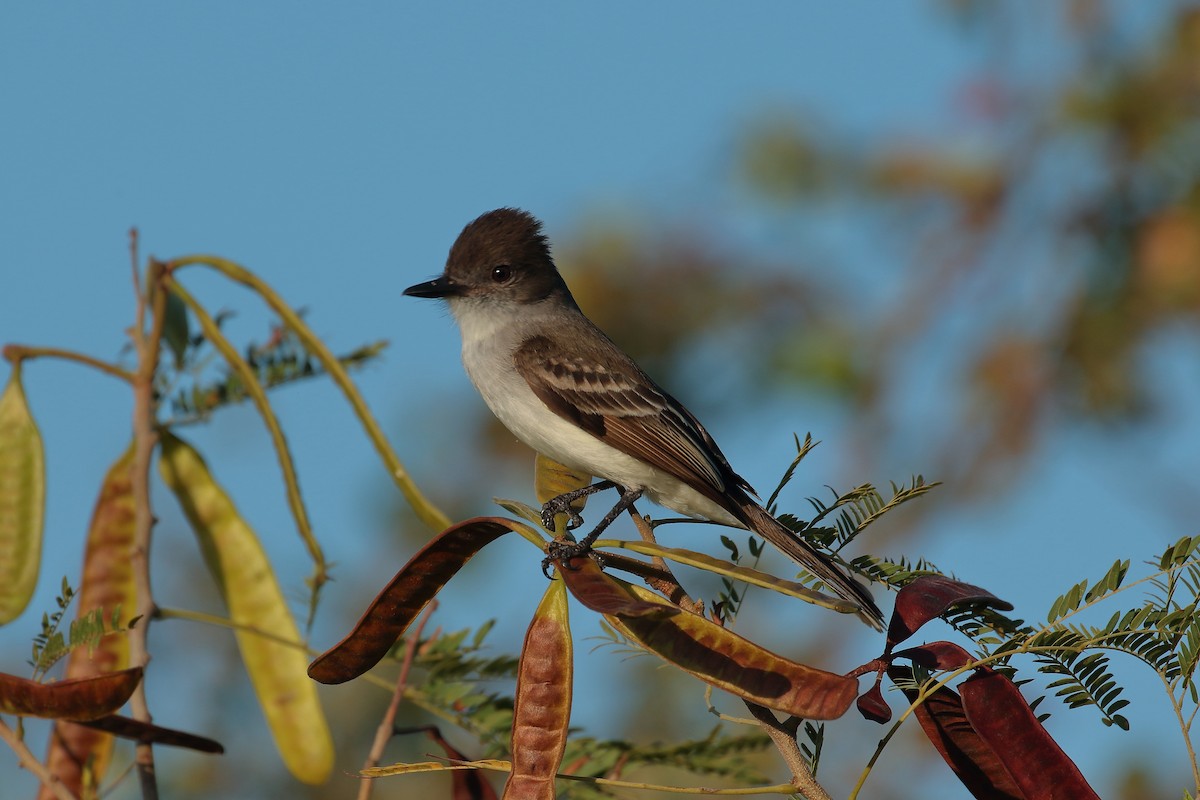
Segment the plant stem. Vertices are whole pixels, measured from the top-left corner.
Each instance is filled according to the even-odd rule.
[[[270,641],[300,650],[311,656],[318,655],[318,652],[312,649],[304,642],[285,637],[252,625],[234,622],[226,617],[187,609],[156,607],[155,611],[156,619],[164,620],[169,619],[177,619],[225,628],[236,631],[243,631]]]
[[[1197,761],[1196,752],[1190,736],[1191,721],[1184,718],[1182,700],[1178,699],[1175,693],[1176,683],[1168,680],[1160,671],[1159,677],[1168,696],[1174,714],[1180,727],[1190,764],[1194,785],[1200,796],[1200,765]]]
[[[691,598],[682,586],[665,560],[659,556],[653,556],[652,563],[657,570],[664,574],[666,578],[644,578],[648,585],[667,596],[672,602],[689,611],[704,616],[704,604]],[[653,544],[658,544],[651,524],[631,506],[628,510],[629,515],[643,540]]]
[[[597,778],[560,772],[555,775],[556,779],[592,784],[603,787],[623,788],[674,794],[732,797],[767,795],[793,795],[797,788],[791,784],[716,789],[709,787],[687,787],[605,778]],[[453,759],[446,759],[448,766],[437,764],[423,771],[446,771],[456,769],[475,769],[502,772],[511,772],[511,762],[498,760],[464,761]],[[378,770],[378,776],[390,774],[385,767]]]
[[[294,331],[305,347],[319,360],[326,371],[346,396],[392,478],[421,521],[437,533],[450,526],[449,518],[422,494],[392,449],[380,427],[342,365],[320,338],[316,337],[301,317],[276,294],[274,290],[257,276],[230,260],[206,255],[191,255],[171,261],[172,270],[195,264],[207,266],[254,291],[278,314],[285,325]]]
[[[3,357],[10,362],[17,360],[41,357],[52,357],[71,361],[92,367],[102,372],[130,383],[134,382],[135,378],[134,374],[115,365],[75,351],[52,347],[29,346],[16,344],[8,344],[3,349]]]
[[[785,723],[781,723],[769,709],[748,701],[744,701],[748,709],[770,738],[785,761],[792,776],[792,782],[798,792],[808,800],[831,800],[830,796],[816,780],[797,742],[794,731],[789,731]]]
[[[13,751],[17,756],[19,765],[32,773],[60,800],[77,800],[73,793],[37,759],[19,735],[0,718],[0,737]]]
[[[372,746],[364,765],[364,770],[378,765],[382,757],[384,748],[395,732],[395,720],[399,705],[403,698],[411,668],[423,629],[437,606],[437,600],[429,603],[421,618],[406,642],[404,658],[400,674],[397,679],[390,703],[377,729]],[[357,800],[369,800],[374,784],[374,779],[364,777],[360,783]]]
[[[311,592],[307,623],[311,629],[320,590],[328,580],[328,570],[323,552],[312,530],[307,511],[302,498],[293,458],[281,426],[271,407],[265,391],[254,371],[232,344],[221,332],[219,326],[202,305],[167,272],[163,277],[163,286],[181,300],[196,318],[206,338],[219,351],[233,373],[239,377],[259,412],[268,430],[284,480],[288,504],[299,532],[314,564],[314,573],[310,580]]]
[[[150,504],[149,475],[153,453],[158,441],[154,389],[164,318],[166,294],[161,285],[162,265],[152,260],[149,266],[145,290],[138,293],[136,323],[131,333],[138,359],[138,367],[134,382],[134,410],[133,414],[134,464],[132,471],[132,492],[135,508],[135,534],[130,556],[136,589],[137,613],[142,620],[130,631],[130,664],[145,668],[150,660],[147,644],[148,629],[155,612],[150,576],[150,551],[154,518]],[[138,743],[135,761],[144,800],[157,800],[158,794],[152,745],[148,743]],[[131,703],[134,719],[148,723],[153,721],[147,703],[144,679],[133,693]],[[131,243],[135,277],[137,273],[136,234]],[[147,300],[150,305],[150,332],[146,332]]]

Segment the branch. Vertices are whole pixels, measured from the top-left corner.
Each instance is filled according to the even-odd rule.
[[[0,737],[14,752],[17,756],[19,765],[31,772],[60,800],[77,800],[74,794],[36,758],[20,736],[0,718]]]
[[[413,662],[423,629],[437,606],[437,600],[429,603],[424,613],[406,642],[405,653],[400,674],[397,679],[390,704],[377,729],[373,743],[363,768],[368,769],[378,765],[382,757],[385,746],[395,732],[395,717],[406,688],[408,676]],[[357,800],[369,800],[374,784],[374,778],[363,778],[360,783]]]
[[[704,603],[691,598],[683,588],[665,560],[659,556],[653,556],[652,563],[659,575],[652,577],[642,575],[649,586],[663,594],[680,607],[700,615],[704,615]],[[657,544],[652,525],[631,506],[628,510],[629,515],[643,540],[653,544]],[[605,559],[612,557],[606,554]]]
[[[134,462],[132,473],[132,492],[135,508],[135,535],[130,555],[136,590],[138,623],[129,633],[131,665],[146,667],[150,660],[147,644],[148,629],[155,612],[150,576],[150,551],[154,519],[150,504],[149,475],[153,452],[158,442],[154,387],[165,315],[166,294],[161,285],[163,265],[151,259],[144,291],[139,291],[137,299],[136,326],[129,331],[137,353],[138,365],[134,383],[134,410],[133,414]],[[143,800],[157,800],[158,794],[152,744],[139,742],[135,758]],[[133,718],[149,724],[153,721],[147,704],[144,678],[131,697]],[[131,238],[131,252],[136,277],[136,233]],[[148,300],[150,305],[150,332],[144,330]]]
[[[768,708],[744,700],[748,709],[771,739],[785,761],[792,775],[792,784],[801,795],[809,800],[831,800],[830,796],[815,779],[797,742],[794,729],[790,730],[786,722],[781,723]]]
[[[134,374],[113,364],[73,351],[59,348],[30,346],[15,344],[10,344],[3,347],[3,357],[10,362],[41,357],[53,357],[76,362],[96,369],[102,372],[130,383],[134,382],[135,378]]]
[[[263,388],[253,370],[221,332],[219,326],[200,303],[168,274],[163,275],[162,286],[181,300],[195,316],[205,336],[222,355],[232,372],[240,378],[268,430],[283,476],[289,508],[314,565],[314,575],[309,579],[312,590],[309,604],[307,624],[311,628],[321,587],[328,581],[328,570],[323,552],[312,530],[307,511],[304,505],[292,455],[285,436]]]
[[[230,279],[242,284],[258,294],[280,317],[284,324],[294,332],[308,351],[315,355],[335,383],[341,388],[394,481],[422,522],[437,533],[450,526],[449,518],[422,494],[392,449],[379,425],[341,363],[304,322],[301,317],[276,294],[272,288],[254,274],[232,261],[211,256],[195,255],[175,259],[172,263],[172,270],[191,265],[203,265],[216,270]]]

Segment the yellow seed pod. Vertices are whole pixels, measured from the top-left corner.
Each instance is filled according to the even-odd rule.
[[[572,469],[538,453],[535,457],[535,494],[539,503],[545,503],[558,496],[587,486],[592,482],[592,476]],[[582,498],[573,504],[577,510],[582,510],[587,498]]]
[[[29,409],[20,380],[20,361],[14,363],[7,387],[0,399],[0,625],[8,623],[20,615],[29,602],[35,588],[39,571],[45,504],[45,471],[43,446],[40,434]]]
[[[543,504],[560,495],[586,487],[591,483],[593,476],[570,468],[538,453],[535,456],[535,466],[534,489],[538,502]],[[555,528],[560,532],[565,529],[566,514],[557,514]],[[576,512],[582,512],[587,500],[586,496],[574,501],[571,505]]]
[[[214,480],[201,456],[188,444],[168,433],[162,435],[160,470],[166,484],[172,489],[197,537],[202,552],[235,624],[253,627],[296,646],[240,628],[235,631],[241,654],[284,763],[296,778],[308,784],[324,783],[332,769],[334,756],[331,736],[314,684],[306,674],[307,658],[298,629],[257,535],[240,516],[228,495]]]

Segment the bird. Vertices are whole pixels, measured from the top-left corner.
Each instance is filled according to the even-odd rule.
[[[758,501],[751,485],[733,470],[720,448],[698,418],[659,385],[582,312],[556,266],[540,221],[525,210],[507,207],[488,211],[466,225],[451,247],[442,275],[404,290],[404,296],[444,299],[461,332],[463,362],[468,376],[492,413],[521,441],[543,455],[566,466],[602,479],[582,490],[553,499],[542,510],[550,529],[555,512],[569,513],[572,525],[581,522],[569,501],[614,486],[621,492],[618,502],[590,534],[572,547],[547,550],[555,559],[585,553],[601,530],[643,496],[659,505],[692,518],[749,530],[768,540],[842,598],[856,604],[860,619],[879,630],[884,617],[865,586],[770,514]]]

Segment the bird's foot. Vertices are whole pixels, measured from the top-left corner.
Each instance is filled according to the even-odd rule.
[[[568,531],[578,529],[584,522],[578,510],[574,507],[574,503],[593,494],[617,486],[613,481],[603,480],[596,483],[571,491],[564,493],[552,498],[543,505],[541,512],[542,525],[549,531],[555,531],[555,517],[560,513],[568,515],[566,527]]]
[[[643,489],[628,490],[622,487],[620,500],[600,521],[594,529],[585,537],[577,542],[560,538],[548,544],[546,550],[547,555],[542,564],[543,573],[549,577],[549,567],[556,564],[561,568],[570,568],[571,559],[591,554],[602,568],[604,564],[602,556],[592,551],[592,545],[606,528],[622,513],[631,507],[636,500],[642,496]],[[554,499],[561,499],[569,494]]]
[[[588,556],[596,560],[597,564],[602,567],[604,566],[604,557],[598,552],[593,550],[591,542],[586,539],[580,542],[557,539],[548,544],[546,548],[546,555],[541,564],[543,573],[548,579],[552,578],[550,568],[555,567],[562,569],[579,569],[571,564],[573,559]]]
[[[574,508],[573,503],[577,498],[571,496],[571,492],[552,498],[544,504],[541,510],[541,519],[543,527],[550,531],[555,531],[555,519],[558,514],[566,514],[568,518],[566,524],[566,531],[574,530],[583,525],[583,519],[579,512]]]

